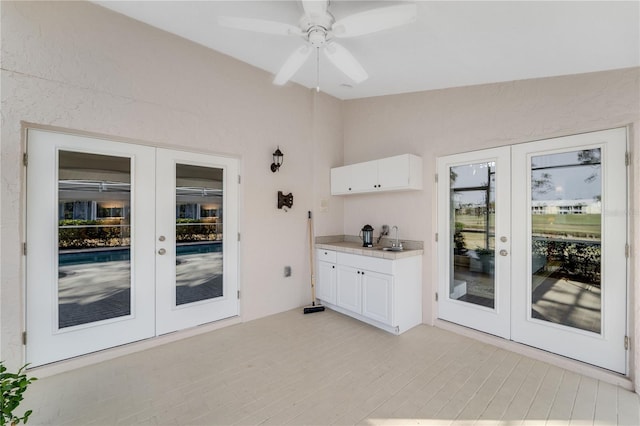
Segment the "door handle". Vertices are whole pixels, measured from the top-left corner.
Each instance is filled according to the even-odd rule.
[[[158,254],[160,255],[164,255],[166,252],[167,251],[163,248],[162,248],[158,250]]]
[[[503,249],[499,251],[499,254],[502,256],[506,256],[508,255],[508,251],[504,249]]]

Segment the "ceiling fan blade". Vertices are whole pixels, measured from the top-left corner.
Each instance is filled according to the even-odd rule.
[[[335,22],[332,28],[332,32],[335,37],[343,38],[354,37],[372,33],[392,28],[410,23],[416,20],[417,16],[417,8],[416,4],[405,4],[374,9],[348,16]]]
[[[326,44],[324,50],[325,54],[331,63],[334,65],[356,83],[360,83],[368,78],[368,74],[361,65],[349,51],[341,45],[333,41]]]
[[[307,16],[323,16],[327,14],[328,4],[328,0],[301,0],[304,11]]]
[[[289,24],[266,20],[250,18],[222,16],[218,18],[218,23],[222,26],[230,28],[250,31],[270,34],[283,35],[303,35],[299,27]]]
[[[284,85],[299,69],[304,63],[311,53],[311,47],[307,45],[304,45],[294,51],[285,62],[277,74],[273,82],[275,85]]]

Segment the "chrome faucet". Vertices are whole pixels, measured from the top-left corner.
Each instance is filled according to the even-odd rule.
[[[395,243],[393,243],[393,247],[401,247],[401,246],[398,240],[398,228],[397,226],[393,226],[393,228],[391,228],[395,230]]]

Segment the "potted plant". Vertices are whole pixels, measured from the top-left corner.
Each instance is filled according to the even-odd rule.
[[[478,247],[475,251],[479,258],[482,265],[482,273],[493,273],[493,267],[494,257],[495,253],[493,249],[483,248]]]
[[[8,373],[3,361],[0,361],[0,385],[2,392],[2,397],[1,401],[2,411],[0,421],[0,426],[11,425],[11,426],[19,424],[21,421],[26,424],[33,410],[28,410],[20,417],[13,413],[23,399],[23,394],[26,390],[28,385],[38,379],[34,378],[28,378],[24,372],[27,366],[25,365],[19,369],[17,373]]]
[[[467,254],[468,250],[467,251],[465,237],[462,232],[464,224],[460,222],[455,222],[455,231],[453,236],[454,248],[454,265],[469,268],[470,260]]]

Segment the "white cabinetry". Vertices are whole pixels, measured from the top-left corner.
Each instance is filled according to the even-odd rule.
[[[336,265],[328,262],[318,262],[318,279],[316,285],[316,296],[318,299],[325,300],[330,303],[335,303],[336,299]]]
[[[338,265],[337,282],[341,283],[337,287],[337,292],[336,305],[358,314],[362,313],[362,303],[361,290],[362,286],[361,282],[360,271],[352,267],[342,265]]]
[[[392,325],[392,318],[391,311],[393,304],[393,276],[367,271],[362,273],[362,314],[367,317],[381,322],[387,324]]]
[[[316,257],[318,260],[318,265],[317,269],[318,273],[316,283],[316,297],[326,303],[336,303],[336,279],[337,275],[336,262],[336,252],[328,250],[316,250]]]
[[[319,270],[329,265],[336,267],[330,269],[336,273],[319,274],[317,297],[325,306],[393,333],[400,334],[422,322],[422,302],[421,297],[422,275],[421,256],[415,256],[392,260],[325,250],[317,250]],[[334,292],[322,289],[335,288]],[[333,263],[327,261],[327,259],[335,259]]]
[[[371,192],[401,190],[422,189],[422,159],[414,155],[406,154],[373,161],[365,162],[331,169],[331,195],[340,195]]]

